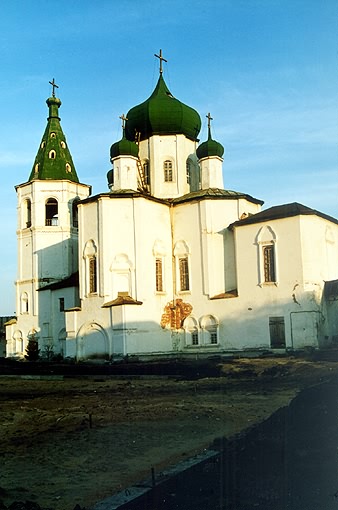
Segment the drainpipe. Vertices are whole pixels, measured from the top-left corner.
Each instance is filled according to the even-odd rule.
[[[173,303],[175,306],[176,294],[177,294],[176,289],[176,264],[174,253],[174,230],[173,209],[173,203],[170,203],[170,217],[171,237],[171,242],[172,262],[172,277],[173,297]]]

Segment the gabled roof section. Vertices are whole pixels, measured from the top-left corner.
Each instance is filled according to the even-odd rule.
[[[119,295],[117,298],[111,301],[107,302],[102,305],[102,308],[107,308],[115,306],[126,305],[141,305],[144,303],[135,299],[128,295]]]
[[[337,224],[338,224],[338,220],[332,217],[313,209],[296,202],[288,204],[280,205],[272,207],[253,215],[251,215],[246,218],[237,221],[231,224],[230,228],[243,226],[245,225],[265,222],[267,221],[303,215],[314,215]]]
[[[236,200],[241,198],[249,201],[253,203],[262,205],[264,202],[251,196],[247,194],[230,190],[225,190],[218,188],[210,188],[201,190],[189,193],[180,197],[178,197],[172,200],[173,203],[176,204],[182,203],[190,201],[196,201],[200,200],[204,198],[213,199],[221,199]]]
[[[66,139],[61,127],[59,114],[58,110],[61,105],[61,100],[53,96],[48,98],[46,102],[49,108],[49,116],[47,120],[47,125],[39,147],[29,179],[29,181],[36,180],[67,180],[75,182],[79,182],[73,161],[67,145]]]

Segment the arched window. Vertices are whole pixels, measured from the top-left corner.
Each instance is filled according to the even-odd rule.
[[[256,237],[256,242],[258,251],[259,285],[270,284],[272,283],[277,284],[277,245],[277,238],[276,234],[270,226],[263,226],[259,231]]]
[[[24,226],[27,228],[31,227],[31,203],[30,199],[26,199],[24,205]]]
[[[218,333],[219,325],[218,321],[214,316],[210,315],[203,316],[200,322],[201,324],[201,328],[203,329],[204,333],[204,344],[206,345],[210,344],[212,345],[216,345],[219,343],[218,338]]]
[[[61,140],[60,145],[64,150],[66,147],[66,143],[63,141],[62,142]]]
[[[52,149],[52,150],[49,151],[49,158],[51,159],[55,159],[56,157],[56,151]]]
[[[72,223],[73,227],[78,228],[78,208],[79,198],[75,198],[72,203]]]
[[[85,266],[86,282],[86,295],[96,294],[98,290],[98,281],[97,274],[98,276],[97,265],[97,249],[95,244],[93,240],[88,240],[85,246],[84,253]]]
[[[173,180],[173,166],[172,161],[168,160],[165,160],[163,164],[164,176],[164,181],[167,182],[172,182]]]
[[[56,138],[56,133],[55,132],[51,132],[50,137],[52,138]]]
[[[187,346],[196,346],[200,344],[198,322],[194,317],[190,316],[184,320],[183,327],[185,331],[185,342]]]
[[[29,311],[29,305],[28,296],[27,292],[23,292],[21,295],[21,314],[27,314]]]
[[[16,330],[13,335],[13,353],[19,354],[23,355],[22,354],[24,350],[23,336],[21,331],[20,330]]]
[[[57,200],[53,198],[49,198],[46,202],[45,209],[45,225],[48,226],[57,226],[58,224],[58,204]]]
[[[71,173],[72,169],[70,164],[68,163],[66,163],[66,171],[67,173]]]

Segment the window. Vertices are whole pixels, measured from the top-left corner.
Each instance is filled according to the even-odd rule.
[[[41,149],[43,149],[45,147],[46,143],[45,141],[42,141],[41,145]]]
[[[149,162],[147,161],[143,163],[143,167],[144,181],[146,185],[150,185],[150,173]]]
[[[187,291],[190,289],[189,282],[189,273],[188,258],[186,257],[183,257],[179,258],[179,264],[180,284],[180,290],[183,291]]]
[[[202,330],[204,331],[203,336],[203,341],[204,345],[218,345],[219,341],[218,337],[219,323],[218,319],[212,315],[207,315],[202,317],[200,322]]]
[[[185,331],[185,344],[187,347],[192,346],[198,346],[200,342],[199,333],[199,327],[198,320],[194,317],[190,315],[188,315],[185,319],[183,323],[183,328]]]
[[[55,132],[51,132],[50,137],[52,138],[56,138],[56,133]]]
[[[64,298],[62,297],[63,298],[59,298],[59,311],[62,312],[66,309],[65,308]]]
[[[45,225],[48,226],[57,226],[58,224],[58,203],[56,199],[51,198],[47,200],[45,207]]]
[[[61,140],[60,145],[64,150],[66,147],[66,143],[63,141],[62,142]]]
[[[190,291],[191,286],[190,285],[189,264],[190,266],[190,248],[184,240],[180,240],[175,243],[174,249],[175,265],[175,270],[176,288],[179,292],[183,292]]]
[[[49,153],[49,158],[51,159],[55,159],[56,157],[56,152],[55,150],[51,150]]]
[[[156,264],[156,291],[159,292],[163,292],[163,268],[162,259],[160,258],[156,258],[155,262]]]
[[[211,330],[209,331],[210,335],[210,343],[213,344],[217,344],[218,342],[217,335],[217,331],[213,331]]]
[[[191,184],[191,165],[189,160],[187,160],[186,165],[186,176],[187,184]]]
[[[78,207],[79,199],[77,198],[73,200],[72,205],[72,221],[73,227],[78,228]]]
[[[199,343],[198,335],[198,331],[196,330],[195,330],[191,332],[191,339],[192,345],[198,345]]]
[[[35,174],[38,174],[39,170],[39,163],[36,163],[34,169]]]
[[[97,269],[96,258],[97,257],[93,256],[89,258],[89,293],[96,293],[97,291]]]
[[[71,173],[72,169],[71,170],[71,165],[68,163],[66,163],[66,171],[67,173]]]
[[[31,202],[28,198],[25,202],[25,227],[27,228],[31,227]]]
[[[173,180],[173,168],[172,161],[168,160],[166,160],[163,165],[164,173],[164,181],[167,182],[172,182]]]
[[[27,292],[23,292],[21,296],[21,314],[27,314],[29,311],[29,307],[28,296]]]
[[[264,281],[267,282],[274,282],[276,281],[275,272],[275,263],[274,248],[273,244],[268,246],[263,246],[263,252],[264,274]]]
[[[97,271],[98,261],[97,248],[94,240],[90,239],[85,244],[83,255],[84,263],[85,285],[85,295],[89,296],[97,293],[98,289],[98,269]]]
[[[278,239],[277,234],[270,225],[265,225],[260,228],[255,239],[257,247],[258,265],[258,282],[259,286],[262,286],[271,284],[278,285]]]

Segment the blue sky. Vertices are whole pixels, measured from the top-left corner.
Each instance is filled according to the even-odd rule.
[[[0,151],[0,170],[3,182],[1,208],[3,243],[1,252],[0,299],[0,316],[15,313],[14,282],[16,275],[16,197],[14,186],[27,181],[45,126],[48,112],[45,100],[51,95],[50,79],[55,78],[62,103],[60,111],[62,125],[81,182],[92,184],[94,194],[107,191],[106,174],[110,168],[109,147],[121,134],[119,116],[150,96],[158,77],[158,61],[154,57],[161,47],[168,63],[164,65],[164,77],[173,95],[199,111],[203,121],[201,141],[207,137],[207,112],[213,115],[213,137],[224,145],[224,188],[249,193],[265,201],[264,207],[297,201],[333,216],[338,217],[337,140],[337,0],[170,0],[2,0],[1,5],[0,36],[0,88],[1,96]]]

